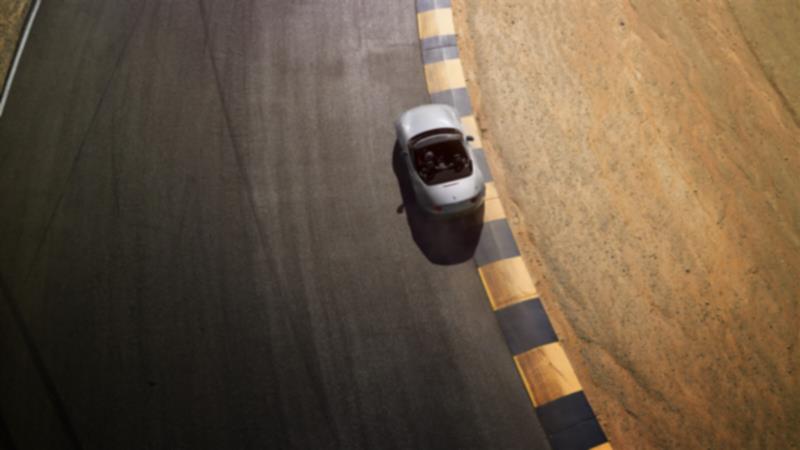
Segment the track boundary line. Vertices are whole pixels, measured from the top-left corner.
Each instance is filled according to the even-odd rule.
[[[0,95],[0,117],[2,117],[5,105],[10,94],[11,87],[25,46],[33,24],[41,4],[41,0],[33,0],[26,16],[25,23],[21,36],[17,43],[11,65],[4,79],[2,95]]]

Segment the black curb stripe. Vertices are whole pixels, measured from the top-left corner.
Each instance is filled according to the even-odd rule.
[[[557,399],[537,408],[536,412],[541,424],[548,435],[553,435],[586,421],[594,418],[595,415],[584,393],[581,391]]]
[[[445,8],[451,8],[451,0],[417,0],[416,4],[417,8],[417,12],[420,13],[434,9]]]
[[[518,355],[533,348],[559,341],[539,298],[517,303],[496,311],[496,316],[512,354]]]
[[[457,42],[456,35],[442,35],[438,36],[434,36],[426,38],[421,41],[422,50],[424,51],[442,47],[457,47]]]
[[[597,419],[594,417],[553,435],[549,435],[550,442],[553,450],[587,450],[604,443],[608,441]]]
[[[446,60],[457,59],[459,58],[458,48],[454,46],[446,46],[444,47],[439,47],[426,50],[424,48],[422,52],[423,63],[427,65],[439,62]]]
[[[480,267],[496,261],[513,257],[520,256],[520,252],[518,248],[509,224],[506,219],[500,219],[484,223],[474,257],[476,264]]]
[[[475,158],[475,162],[484,176],[484,180],[487,182],[493,181],[493,177],[490,169],[487,162],[485,152],[482,148],[473,149],[473,154]]]
[[[443,91],[431,94],[432,103],[447,104],[455,107],[460,117],[471,115],[473,112],[469,95],[466,88],[457,88]]]

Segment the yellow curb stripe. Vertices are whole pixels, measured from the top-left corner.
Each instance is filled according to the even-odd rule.
[[[611,444],[607,442],[606,443],[593,447],[589,450],[613,450]]]
[[[525,382],[530,398],[536,408],[565,396],[582,390],[581,385],[566,355],[560,342],[556,342],[535,348],[514,357],[516,364],[521,376]]]
[[[487,200],[499,198],[499,195],[494,181],[491,182],[486,182],[485,185],[485,199]]]
[[[446,90],[462,88],[466,87],[466,82],[463,73],[463,69],[460,59],[450,59],[424,66],[426,80],[429,93],[432,94]]]
[[[538,296],[535,286],[521,256],[518,256],[493,262],[478,268],[479,274],[493,309],[497,310]]]
[[[474,140],[471,143],[472,147],[475,148],[483,148],[482,140],[479,134],[466,133],[469,135],[473,136]]]
[[[465,133],[469,135],[473,136],[474,140],[471,145],[475,148],[483,148],[480,132],[476,119],[474,115],[469,115],[461,118]]]
[[[431,37],[455,34],[455,30],[452,12],[452,8],[439,8],[417,14],[419,36],[421,40]]]
[[[532,387],[528,378],[525,374],[524,370],[519,361],[515,356],[511,356],[514,362],[520,377],[528,394],[529,398],[535,409],[537,406],[532,393],[533,392]]]
[[[484,212],[484,223],[506,218],[506,213],[499,198],[487,199],[489,198],[485,199]]]

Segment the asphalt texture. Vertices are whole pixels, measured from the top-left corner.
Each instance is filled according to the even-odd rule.
[[[0,128],[0,446],[15,449],[57,449],[440,448],[548,448],[519,378],[470,258],[476,235],[470,221],[432,223],[416,216],[393,158],[395,143],[393,121],[403,110],[427,101],[412,1],[169,1],[96,0],[44,2],[32,32]]]

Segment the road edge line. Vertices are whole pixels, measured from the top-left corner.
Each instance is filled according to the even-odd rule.
[[[11,65],[4,80],[2,95],[0,95],[0,118],[2,116],[13,82],[23,52],[42,0],[33,0],[26,17],[21,37],[17,43]]]

